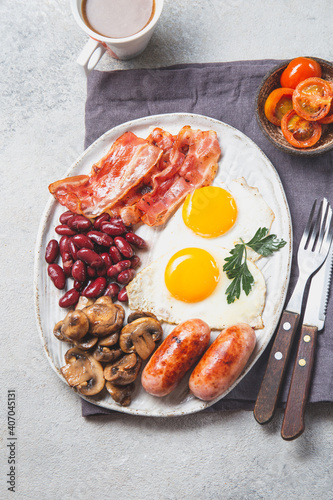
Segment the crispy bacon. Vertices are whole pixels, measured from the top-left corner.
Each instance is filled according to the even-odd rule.
[[[185,198],[187,194],[198,188],[211,184],[217,172],[217,162],[221,153],[220,148],[215,131],[208,131],[192,130],[190,126],[185,126],[180,131],[169,152],[169,159],[165,168],[161,171],[155,174],[151,182],[152,190],[141,198],[135,206],[142,212],[141,219],[144,223],[150,226],[157,226],[163,224],[176,209]]]
[[[88,217],[95,217],[112,207],[126,197],[127,193],[142,181],[158,162],[162,154],[162,150],[156,146],[130,132],[126,132],[114,142],[109,151],[101,160],[92,167],[90,174],[71,177],[50,184],[49,189],[61,204],[76,213],[82,213]]]
[[[121,216],[126,225],[133,225],[141,221],[150,226],[162,225],[178,207],[188,194],[197,188],[211,184],[216,174],[218,160],[221,152],[215,131],[192,130],[190,126],[184,126],[176,137],[160,128],[155,128],[145,141],[128,131],[118,138],[104,157],[92,167],[90,175],[80,175],[55,182],[48,187],[50,191],[62,205],[77,213],[82,213],[89,217],[95,217],[105,211]]]

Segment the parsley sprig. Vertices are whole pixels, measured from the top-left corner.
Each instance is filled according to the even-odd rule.
[[[278,239],[275,234],[268,235],[268,229],[264,227],[265,228],[259,228],[251,240],[246,243],[241,239],[241,243],[235,245],[235,246],[230,252],[230,256],[225,258],[225,262],[223,269],[226,273],[228,278],[232,281],[226,291],[228,304],[230,304],[240,297],[241,290],[242,288],[247,296],[250,292],[254,283],[254,279],[247,265],[247,246],[262,256],[267,257],[287,244],[283,239]]]

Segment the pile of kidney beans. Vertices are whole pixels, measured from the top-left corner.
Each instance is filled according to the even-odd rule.
[[[60,224],[55,228],[55,232],[60,236],[59,242],[55,239],[50,240],[46,248],[45,259],[48,264],[48,274],[56,287],[62,291],[66,286],[67,278],[73,278],[73,287],[66,292],[59,300],[60,307],[66,308],[76,305],[81,295],[90,298],[96,298],[103,295],[109,295],[114,300],[127,301],[126,285],[133,279],[136,270],[140,264],[140,258],[136,255],[133,247],[141,249],[147,248],[146,242],[127,227],[119,217],[111,217],[105,213],[96,218],[94,222],[82,215],[69,211],[62,213],[59,219]]]

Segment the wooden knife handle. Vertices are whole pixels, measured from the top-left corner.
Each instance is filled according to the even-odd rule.
[[[282,384],[288,361],[295,334],[298,325],[300,314],[284,311],[281,318],[278,329],[269,357],[268,362],[258,395],[254,409],[254,416],[258,423],[263,424],[268,422],[272,419],[277,403]]]
[[[299,342],[297,356],[295,362],[285,411],[281,433],[284,440],[292,440],[301,435],[304,430],[304,414],[309,392],[317,337],[317,327],[303,325]]]

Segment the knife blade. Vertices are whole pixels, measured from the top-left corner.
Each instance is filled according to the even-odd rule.
[[[331,245],[330,251],[326,260],[320,269],[312,278],[302,325],[292,377],[289,389],[288,397],[281,430],[282,437],[286,440],[293,440],[302,434],[305,428],[304,421],[304,415],[310,387],[318,331],[321,331],[324,327],[328,305],[333,263],[333,246]]]

